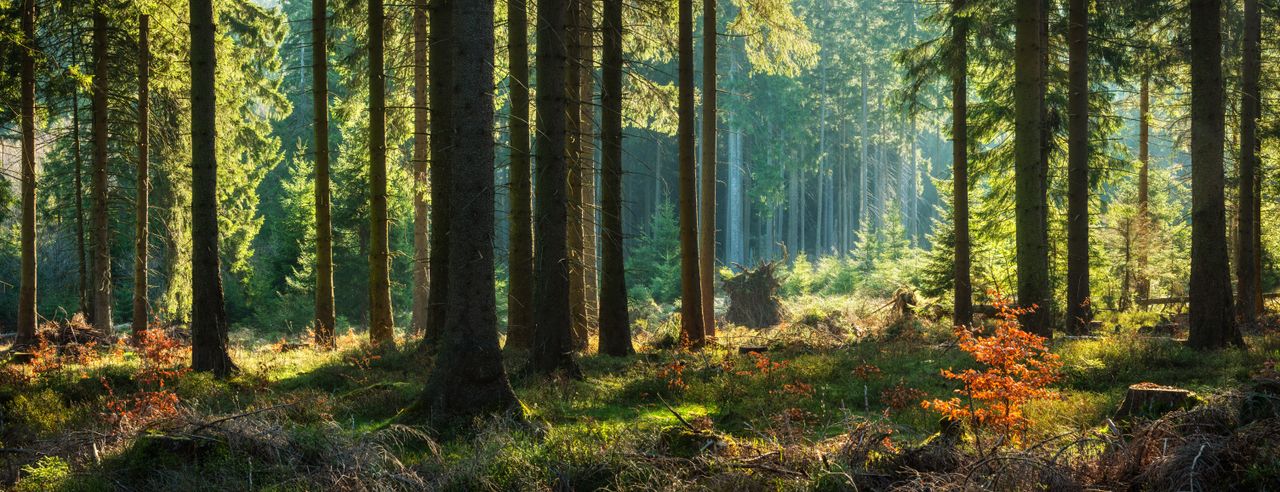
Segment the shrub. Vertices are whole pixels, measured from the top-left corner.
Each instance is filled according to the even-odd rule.
[[[31,492],[55,490],[62,488],[71,473],[70,466],[64,459],[54,456],[41,457],[37,462],[22,467],[23,477],[16,485],[14,490],[21,492]]]

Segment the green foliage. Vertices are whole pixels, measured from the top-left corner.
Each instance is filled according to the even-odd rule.
[[[46,456],[39,459],[35,464],[22,466],[23,477],[15,486],[15,490],[19,492],[42,492],[54,490],[63,490],[66,483],[71,474],[70,465],[62,458],[55,456]]]
[[[64,404],[61,396],[49,388],[30,394],[19,394],[4,407],[4,416],[20,429],[26,429],[38,436],[48,436],[63,429],[70,420],[71,414]]]
[[[671,303],[680,296],[680,252],[678,224],[672,204],[666,203],[660,205],[652,220],[651,229],[648,234],[638,239],[639,245],[635,246],[627,259],[628,284],[629,297],[637,302],[645,303],[651,300],[660,303]]]

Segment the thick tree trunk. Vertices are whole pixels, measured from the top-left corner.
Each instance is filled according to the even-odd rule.
[[[622,187],[623,183],[622,152],[623,51],[622,44],[622,0],[603,0],[603,37],[601,102],[602,110],[602,125],[601,129],[602,163],[601,185],[602,255],[600,283],[599,352],[607,355],[625,356],[634,352],[631,340],[625,279],[622,212]]]
[[[1257,299],[1260,293],[1255,282],[1259,266],[1255,252],[1258,216],[1255,209],[1257,176],[1259,164],[1257,153],[1259,148],[1258,125],[1260,105],[1259,79],[1261,64],[1260,31],[1261,27],[1258,0],[1244,0],[1244,23],[1243,54],[1241,68],[1240,144],[1236,270],[1237,284],[1236,312],[1243,329],[1250,329],[1257,321]]]
[[[453,115],[448,87],[441,83],[431,83],[429,96],[430,102],[430,164],[429,168],[431,205],[430,218],[429,300],[427,328],[422,341],[427,345],[435,343],[443,329],[448,309],[449,225],[451,198],[449,187],[454,141]],[[451,18],[454,0],[431,0],[429,40],[429,78],[433,81],[450,80],[453,73],[452,34],[453,24]]]
[[[1068,164],[1067,285],[1066,332],[1080,336],[1088,332],[1092,317],[1090,304],[1089,243],[1089,94],[1088,69],[1088,0],[1069,0],[1069,116]]]
[[[1144,238],[1149,236],[1150,232],[1151,220],[1149,205],[1149,177],[1150,171],[1149,152],[1150,114],[1150,73],[1144,69],[1141,79],[1139,110],[1139,153],[1140,167],[1138,181],[1138,216],[1139,232]],[[1147,241],[1140,241],[1136,253],[1137,274],[1136,279],[1136,291],[1138,299],[1147,299],[1150,294],[1150,283],[1146,273],[1147,265]]]
[[[568,93],[566,86],[566,71],[568,67],[568,50],[566,44],[567,0],[539,0],[537,4],[536,59],[536,79],[541,90],[537,91],[535,149],[536,178],[535,209],[535,276],[534,336],[531,363],[534,371],[544,374],[563,371],[572,376],[580,376],[581,372],[573,356],[571,324],[569,305],[569,275],[567,241],[567,165],[566,152]]]
[[[580,0],[579,42],[582,64],[579,96],[581,117],[580,147],[581,173],[581,217],[583,228],[582,270],[585,320],[584,327],[588,328],[598,320],[599,311],[598,260],[597,209],[594,84],[595,80],[594,39],[594,0]],[[581,342],[584,349],[587,344],[588,334],[584,334]]]
[[[953,324],[960,326],[971,326],[973,320],[969,210],[967,110],[967,44],[968,20],[961,13],[965,8],[965,0],[952,0],[952,40],[955,57],[952,68],[952,128],[953,190],[954,250],[954,299]]]
[[[1222,45],[1221,22],[1222,0],[1191,0],[1189,5],[1191,18],[1198,20],[1190,26],[1191,65],[1192,242],[1189,315],[1190,325],[1189,345],[1199,349],[1213,349],[1244,344],[1233,317],[1225,218],[1223,154],[1224,148],[1224,95],[1221,54]]]
[[[92,274],[93,306],[94,310],[93,323],[95,329],[103,334],[110,335],[113,330],[112,303],[112,279],[109,230],[107,150],[108,144],[108,92],[110,80],[108,72],[108,18],[100,5],[95,4],[93,19],[93,60],[94,68],[92,100],[92,131],[94,143],[92,184],[91,182],[93,251]]]
[[[428,328],[430,309],[430,212],[428,197],[430,186],[429,173],[430,145],[430,124],[428,60],[428,0],[415,0],[413,13],[414,59],[414,115],[413,170],[414,176],[413,199],[414,220],[413,228],[414,259],[412,264],[413,282],[411,313],[412,333],[419,335],[425,334]],[[517,89],[514,83],[511,89]]]
[[[568,121],[567,125],[568,195],[568,227],[566,238],[569,255],[570,295],[570,311],[574,350],[581,351],[587,347],[588,339],[585,282],[584,210],[583,193],[584,170],[586,161],[583,142],[586,124],[583,119],[581,88],[583,81],[582,63],[584,59],[584,49],[580,32],[584,30],[582,20],[582,4],[590,0],[568,0],[568,19],[566,25],[568,60],[566,79]]]
[[[135,252],[132,327],[133,334],[137,335],[148,328],[148,285],[147,274],[149,225],[148,221],[150,182],[149,177],[149,63],[150,59],[149,42],[149,16],[144,14],[139,17],[139,55],[138,78],[139,82],[138,109],[138,147]]]
[[[695,151],[693,56],[693,9],[692,0],[679,0],[678,126],[680,203],[679,208],[679,233],[681,248],[682,296],[681,309],[681,342],[694,349],[704,346],[705,338],[698,254],[697,207],[696,191],[697,177]]]
[[[1047,211],[1047,172],[1043,149],[1043,113],[1044,83],[1043,56],[1045,49],[1041,32],[1043,18],[1045,14],[1041,0],[1019,0],[1016,8],[1015,99],[1015,174],[1018,301],[1021,306],[1030,307],[1034,306],[1034,310],[1022,318],[1023,329],[1041,336],[1051,336],[1052,328],[1049,323],[1051,290],[1049,277]]]
[[[36,342],[37,321],[36,194],[35,134],[34,111],[35,102],[34,59],[37,41],[35,36],[36,0],[23,0],[21,24],[25,49],[21,50],[21,173],[21,264],[17,335],[16,346],[25,346]]]
[[[509,277],[507,347],[528,350],[532,342],[534,298],[533,291],[533,254],[529,119],[529,86],[527,4],[526,0],[507,0],[511,107],[509,121],[511,151],[510,175],[509,258]]]
[[[374,346],[394,343],[394,321],[390,296],[390,257],[387,208],[387,184],[385,119],[384,28],[383,0],[368,0],[369,54],[369,88],[370,210],[371,219],[370,238],[370,341]]]
[[[227,325],[220,267],[217,185],[216,130],[216,97],[215,82],[216,66],[214,14],[211,0],[190,0],[191,51],[190,56],[191,71],[192,179],[192,365],[194,370],[211,372],[218,377],[227,377],[236,370],[228,354]]]
[[[703,36],[702,107],[701,184],[699,255],[699,274],[704,335],[707,339],[714,338],[716,325],[714,314],[716,239],[716,204],[717,136],[717,21],[716,0],[703,0]]]
[[[315,296],[314,327],[317,345],[322,348],[333,348],[335,344],[335,327],[336,321],[333,278],[332,228],[331,223],[328,100],[327,27],[327,0],[312,0],[312,61],[314,118],[313,122],[315,166],[314,201],[316,220]]]
[[[450,79],[434,79],[433,83],[447,85],[451,94],[459,145],[451,158],[455,165],[449,184],[453,195],[474,198],[460,202],[450,211],[449,309],[434,365],[419,401],[408,415],[436,423],[469,423],[476,417],[503,414],[520,417],[522,412],[504,369],[498,337],[495,300],[493,243],[494,237],[494,113],[493,106],[494,6],[492,0],[468,0],[451,3],[454,32],[459,35],[453,45],[454,61],[458,69]]]

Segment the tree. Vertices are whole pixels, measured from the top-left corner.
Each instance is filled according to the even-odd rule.
[[[370,340],[375,345],[394,344],[394,328],[390,292],[390,257],[387,208],[386,127],[384,56],[384,13],[382,0],[368,0],[369,64],[370,88],[369,92],[370,152],[370,201],[371,217],[370,240]]]
[[[679,154],[679,223],[681,250],[681,336],[684,342],[694,349],[703,346],[705,342],[698,254],[697,205],[696,187],[697,175],[695,154],[693,64],[693,13],[692,0],[679,0],[678,128]]]
[[[227,324],[220,266],[217,186],[216,103],[215,76],[216,72],[215,31],[212,0],[190,0],[190,30],[192,169],[192,315],[191,323],[193,370],[211,372],[218,377],[227,377],[237,369],[228,355]]]
[[[1022,327],[1032,333],[1048,338],[1053,330],[1049,323],[1051,294],[1048,257],[1049,251],[1047,223],[1047,165],[1045,161],[1043,135],[1044,131],[1043,110],[1045,75],[1043,59],[1046,48],[1041,32],[1045,11],[1041,0],[1018,0],[1016,11],[1015,60],[1015,164],[1016,242],[1018,301],[1023,307],[1034,307],[1023,316]]]
[[[453,30],[458,35],[452,46],[453,60],[458,69],[450,79],[433,79],[434,83],[446,85],[450,93],[459,143],[451,160],[456,164],[448,184],[453,195],[476,198],[458,202],[449,215],[450,227],[449,310],[434,366],[419,400],[412,411],[434,422],[458,422],[471,417],[500,412],[520,417],[521,410],[503,366],[497,331],[493,261],[494,211],[494,143],[492,132],[494,121],[493,101],[494,11],[493,0],[468,0],[451,3]]]
[[[622,155],[623,151],[622,112],[622,69],[623,61],[622,38],[622,0],[603,0],[603,35],[601,103],[602,111],[601,142],[601,194],[602,268],[600,278],[600,310],[598,351],[613,356],[625,356],[634,352],[631,339],[625,278],[622,215]]]
[[[1077,335],[1087,333],[1091,322],[1089,259],[1089,103],[1088,58],[1088,0],[1071,0],[1068,7],[1069,13],[1069,94],[1068,111],[1069,115],[1068,162],[1067,286],[1066,331]]]
[[[103,5],[95,1],[93,17],[93,60],[94,70],[92,90],[92,112],[91,131],[93,135],[94,147],[92,163],[93,171],[91,183],[93,255],[91,279],[94,313],[92,320],[94,328],[101,333],[108,334],[113,332],[111,260],[108,199],[108,95],[110,81],[108,51],[108,19]]]
[[[147,274],[149,225],[148,218],[150,182],[149,177],[149,64],[150,60],[149,39],[149,29],[150,17],[145,14],[139,16],[138,117],[138,146],[135,251],[132,331],[136,336],[148,328],[148,285]]]
[[[714,273],[716,237],[716,193],[717,141],[716,137],[717,111],[716,63],[717,47],[716,0],[703,0],[703,53],[702,106],[701,187],[699,273],[703,329],[706,338],[713,338],[715,334],[714,301]]]
[[[586,293],[586,281],[585,211],[589,206],[584,200],[584,186],[586,170],[591,159],[585,142],[588,138],[590,122],[584,118],[585,112],[583,108],[590,103],[582,97],[584,87],[590,83],[583,68],[589,46],[584,46],[582,33],[588,31],[589,21],[584,21],[584,9],[589,6],[589,0],[568,0],[568,17],[566,23],[568,66],[566,78],[568,120],[567,124],[568,198],[567,244],[570,281],[569,290],[571,327],[574,350],[586,350],[588,342],[588,321]],[[590,89],[585,92],[589,99]]]
[[[567,237],[568,200],[566,186],[568,177],[566,149],[568,97],[574,86],[566,86],[566,72],[568,68],[568,48],[566,44],[566,0],[540,0],[537,5],[536,59],[537,81],[541,90],[537,91],[536,148],[535,241],[535,281],[534,336],[531,364],[534,371],[545,374],[562,371],[572,376],[581,375],[573,355],[569,294],[569,277]]]
[[[531,343],[534,304],[533,281],[532,193],[529,124],[529,87],[527,5],[526,0],[507,0],[511,112],[509,117],[510,139],[510,198],[509,233],[510,241],[508,263],[509,269],[507,346],[527,350]]]
[[[35,79],[35,54],[37,47],[35,34],[36,0],[23,0],[21,25],[24,45],[21,50],[21,166],[21,263],[18,324],[16,345],[23,346],[36,342],[37,315],[36,306],[37,293],[36,230],[36,174],[35,151]]]
[[[1150,112],[1150,69],[1144,69],[1141,76],[1139,110],[1139,157],[1140,165],[1138,181],[1138,222],[1140,226],[1140,231],[1145,231],[1150,224],[1151,217],[1149,204],[1150,174],[1149,142],[1151,117]],[[1148,247],[1138,247],[1136,261],[1138,273],[1136,280],[1136,294],[1139,299],[1145,299],[1149,297],[1150,291],[1150,281],[1147,277],[1146,270],[1148,262]]]
[[[951,18],[953,59],[952,74],[952,130],[954,253],[954,305],[953,324],[959,326],[970,326],[973,320],[971,272],[971,253],[969,223],[969,211],[967,101],[967,65],[968,23],[965,0],[953,0]]]
[[[413,237],[414,253],[412,265],[413,277],[411,330],[419,335],[426,332],[429,319],[430,270],[429,265],[430,252],[429,211],[427,196],[429,185],[428,163],[430,158],[429,139],[429,122],[428,25],[428,0],[415,0],[413,14],[414,100],[413,173],[414,177],[413,198],[414,221],[413,226]]]
[[[1259,162],[1258,155],[1259,144],[1258,125],[1260,110],[1260,96],[1259,85],[1261,62],[1261,46],[1260,39],[1261,25],[1258,0],[1244,0],[1243,58],[1241,68],[1240,148],[1236,263],[1237,285],[1236,311],[1243,328],[1250,328],[1257,322],[1259,289],[1255,280],[1260,266],[1257,261],[1257,223],[1261,220],[1255,208]]]
[[[1190,327],[1189,345],[1199,349],[1215,349],[1233,345],[1243,345],[1243,339],[1232,315],[1232,295],[1229,274],[1228,249],[1226,237],[1223,160],[1224,142],[1224,94],[1221,53],[1222,45],[1221,20],[1222,0],[1189,0],[1191,22],[1190,31],[1191,54],[1191,137],[1192,179],[1192,231],[1189,317]]]
[[[431,226],[429,272],[430,289],[427,328],[423,338],[424,343],[435,343],[444,328],[447,313],[448,275],[450,197],[449,190],[451,163],[453,148],[453,118],[448,89],[445,84],[433,83],[430,87],[430,147],[431,159],[429,169],[431,188]],[[452,50],[452,26],[453,0],[431,0],[429,66],[429,79],[434,81],[451,80],[453,67]]]
[[[332,223],[330,197],[329,133],[328,108],[327,17],[327,0],[312,0],[311,23],[313,95],[313,120],[315,167],[314,201],[316,221],[315,296],[314,320],[317,343],[323,348],[332,348],[335,344],[336,314],[333,287]]]

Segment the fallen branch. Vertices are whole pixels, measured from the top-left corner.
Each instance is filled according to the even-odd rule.
[[[670,413],[674,415],[682,425],[692,432],[699,433],[700,431],[694,427],[684,418],[671,406],[665,401],[666,400],[659,395],[659,399]]]
[[[246,417],[295,405],[295,403],[287,403],[229,416],[213,420],[202,424],[194,429],[191,434],[199,433],[200,431],[228,421]]]

